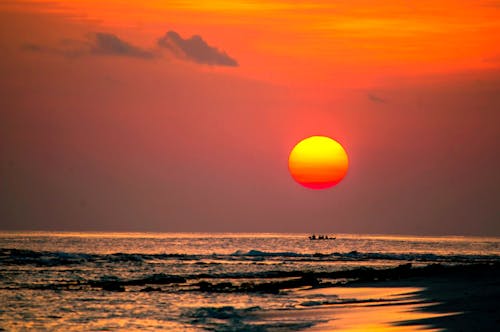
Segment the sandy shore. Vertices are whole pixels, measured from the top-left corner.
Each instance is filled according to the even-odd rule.
[[[304,290],[300,292],[337,295],[340,303],[321,304],[293,311],[281,311],[268,314],[270,319],[301,320],[316,320],[316,324],[304,331],[395,331],[499,331],[500,321],[500,268],[494,268],[467,269],[425,276],[404,278],[394,281],[358,282],[345,286]]]
[[[431,317],[424,317],[400,322],[400,325],[419,325],[423,324],[449,331],[500,331],[500,271],[496,269],[489,271],[466,272],[459,275],[453,275],[411,279],[388,283],[384,286],[422,287],[420,291],[415,294],[417,298],[434,304],[420,308],[419,311],[426,314],[455,313],[460,314]]]

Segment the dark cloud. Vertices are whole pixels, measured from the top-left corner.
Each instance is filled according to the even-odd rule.
[[[141,58],[145,58],[149,59],[154,57],[153,53],[132,45],[122,40],[113,34],[99,32],[94,34],[93,44],[91,48],[91,53],[99,55],[106,55],[125,56]]]
[[[377,103],[387,103],[387,100],[377,96],[373,94],[368,94],[368,97],[370,101]]]
[[[156,54],[152,51],[143,49],[125,41],[114,34],[102,32],[97,32],[88,35],[86,40],[65,39],[60,41],[56,46],[43,45],[34,43],[26,43],[21,46],[22,51],[40,53],[55,54],[70,58],[93,55],[98,56],[116,56],[149,59],[155,58]],[[183,59],[193,61],[200,64],[204,64],[220,66],[238,66],[238,62],[224,52],[207,44],[200,36],[196,35],[186,39],[182,38],[179,34],[174,31],[169,31],[157,41],[159,46],[167,49],[177,57]]]
[[[90,34],[88,40],[83,41],[70,39],[61,40],[58,45],[54,47],[30,43],[22,44],[21,49],[29,52],[48,53],[61,55],[69,58],[73,58],[88,55],[95,55],[118,56],[130,57],[146,59],[154,58],[154,53],[140,48],[124,41],[115,35],[108,33],[99,32]]]
[[[238,62],[223,51],[209,45],[198,35],[195,35],[186,39],[182,38],[176,31],[170,31],[158,40],[158,45],[171,51],[176,57],[193,61],[197,63],[203,64],[223,66],[238,66]]]

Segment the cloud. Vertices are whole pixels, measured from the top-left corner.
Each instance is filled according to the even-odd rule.
[[[120,56],[147,59],[151,59],[155,56],[153,52],[142,49],[124,41],[115,35],[108,33],[98,32],[89,35],[88,39],[83,41],[79,40],[67,39],[61,40],[58,45],[54,47],[30,43],[22,44],[21,49],[28,52],[45,53],[58,54],[69,58],[73,58],[88,55]]]
[[[377,96],[373,94],[370,94],[369,92],[368,96],[369,100],[376,103],[387,103],[387,100]]]
[[[154,57],[153,53],[132,45],[122,40],[113,34],[99,32],[94,34],[93,44],[91,47],[91,53],[98,55],[106,55],[125,56],[150,59]]]
[[[158,40],[158,46],[168,49],[177,57],[183,59],[187,59],[195,62],[201,64],[224,66],[238,66],[238,62],[223,51],[209,45],[198,35],[193,35],[192,37],[185,39],[180,36],[176,31],[170,31]]]
[[[38,53],[56,54],[69,58],[75,58],[83,56],[111,56],[130,57],[144,59],[154,59],[157,55],[154,51],[143,49],[123,40],[114,34],[102,32],[96,32],[88,35],[86,40],[65,39],[60,41],[56,46],[41,45],[34,43],[25,43],[20,47],[24,51]],[[237,61],[224,52],[207,44],[200,36],[196,35],[186,39],[182,38],[179,34],[174,31],[170,31],[158,40],[158,46],[167,49],[175,56],[181,59],[189,60],[197,63],[218,66],[238,66]]]

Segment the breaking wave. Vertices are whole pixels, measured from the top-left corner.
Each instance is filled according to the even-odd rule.
[[[414,262],[466,263],[477,263],[500,262],[500,255],[442,255],[430,253],[382,253],[353,251],[344,253],[335,252],[328,254],[321,253],[309,254],[290,252],[268,252],[256,250],[250,250],[245,252],[237,251],[230,255],[219,254],[203,255],[181,254],[154,254],[124,253],[102,254],[73,253],[54,251],[36,251],[21,249],[0,248],[0,263],[4,265],[23,265],[52,266],[75,265],[89,263],[111,263],[124,262],[134,264],[140,264],[153,261],[191,261],[201,264],[206,264],[201,260],[210,260],[212,265],[218,262],[239,260],[243,261],[260,261],[264,260],[277,261],[281,260],[310,262],[327,261],[372,261],[376,260]]]

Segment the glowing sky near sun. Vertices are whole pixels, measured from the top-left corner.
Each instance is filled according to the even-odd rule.
[[[344,0],[332,1],[186,1],[8,0],[0,2],[0,106],[0,229],[220,231],[307,231],[376,233],[447,234],[500,234],[498,201],[500,157],[496,152],[500,136],[500,2],[491,0],[463,1]],[[299,140],[319,133],[339,140],[349,155],[349,174],[333,190],[306,191],[294,182],[288,170],[289,153]]]

